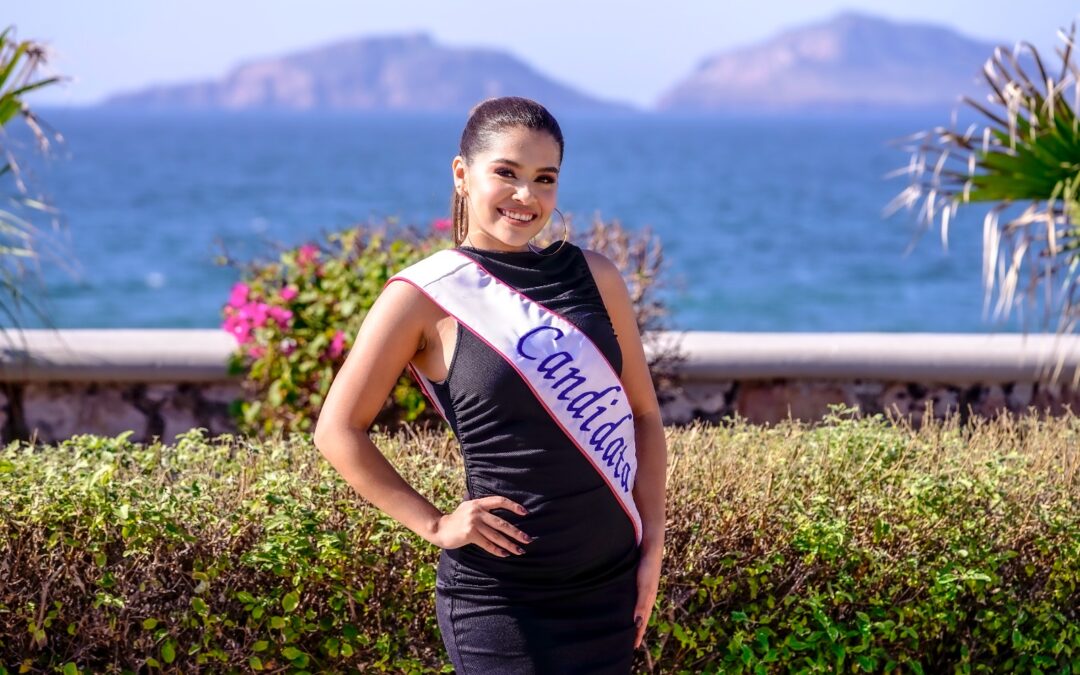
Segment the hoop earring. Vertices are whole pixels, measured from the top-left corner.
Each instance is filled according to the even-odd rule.
[[[563,235],[558,248],[550,254],[543,254],[542,257],[548,257],[553,256],[559,252],[568,241],[569,228],[565,217],[559,209],[555,208],[552,210],[559,215],[563,228]],[[538,251],[533,251],[538,253]]]
[[[457,193],[457,207],[458,216],[456,220],[453,224],[455,237],[459,245],[464,241],[467,235],[468,227],[468,217],[466,193],[462,190]]]

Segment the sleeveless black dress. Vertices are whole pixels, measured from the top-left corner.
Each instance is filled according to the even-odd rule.
[[[500,509],[492,511],[536,539],[523,546],[525,554],[498,557],[473,544],[441,551],[436,582],[437,620],[450,658],[458,674],[629,674],[633,655],[636,572],[640,555],[632,523],[603,478],[544,410],[518,373],[495,351],[459,323],[456,344],[447,377],[433,389],[459,442],[465,465],[467,499],[500,494],[525,506],[526,516]],[[617,338],[583,253],[576,245],[555,243],[542,251],[500,252],[461,246],[458,250],[534,301],[566,318],[589,336],[619,374],[622,360]]]

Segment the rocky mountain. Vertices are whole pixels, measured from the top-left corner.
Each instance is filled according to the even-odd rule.
[[[542,75],[519,59],[498,50],[447,47],[436,43],[428,34],[376,37],[347,41],[280,57],[260,59],[240,65],[219,80],[176,85],[163,85],[108,97],[104,105],[131,108],[186,109],[354,110],[371,111],[462,112],[484,98],[502,95],[523,95],[539,100],[556,112],[609,112],[630,110],[629,106],[595,99]]]
[[[994,44],[974,40],[949,29],[928,24],[900,23],[849,11],[822,23],[788,30],[762,43],[706,58],[694,72],[661,95],[655,106],[658,110],[691,113],[810,112],[923,109],[947,109],[956,103],[960,94],[982,91],[976,82],[986,59],[992,55]]]

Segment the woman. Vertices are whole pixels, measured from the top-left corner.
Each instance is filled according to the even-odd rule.
[[[480,103],[470,114],[452,165],[454,248],[436,253],[392,278],[370,310],[323,406],[314,436],[316,446],[360,495],[441,550],[436,584],[437,618],[448,653],[458,673],[627,673],[650,616],[658,587],[664,538],[665,440],[657,403],[627,289],[617,268],[602,255],[562,241],[539,250],[530,243],[555,211],[564,137],[555,119],[538,102],[506,96]],[[366,431],[404,368],[408,366],[459,439],[465,464],[468,499],[445,515],[404,481],[373,444]]]

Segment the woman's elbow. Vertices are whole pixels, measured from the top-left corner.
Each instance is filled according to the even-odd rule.
[[[324,415],[319,418],[316,424],[312,437],[313,443],[325,456],[332,445],[334,445],[334,438],[340,435],[343,425],[337,420],[332,419]]]

